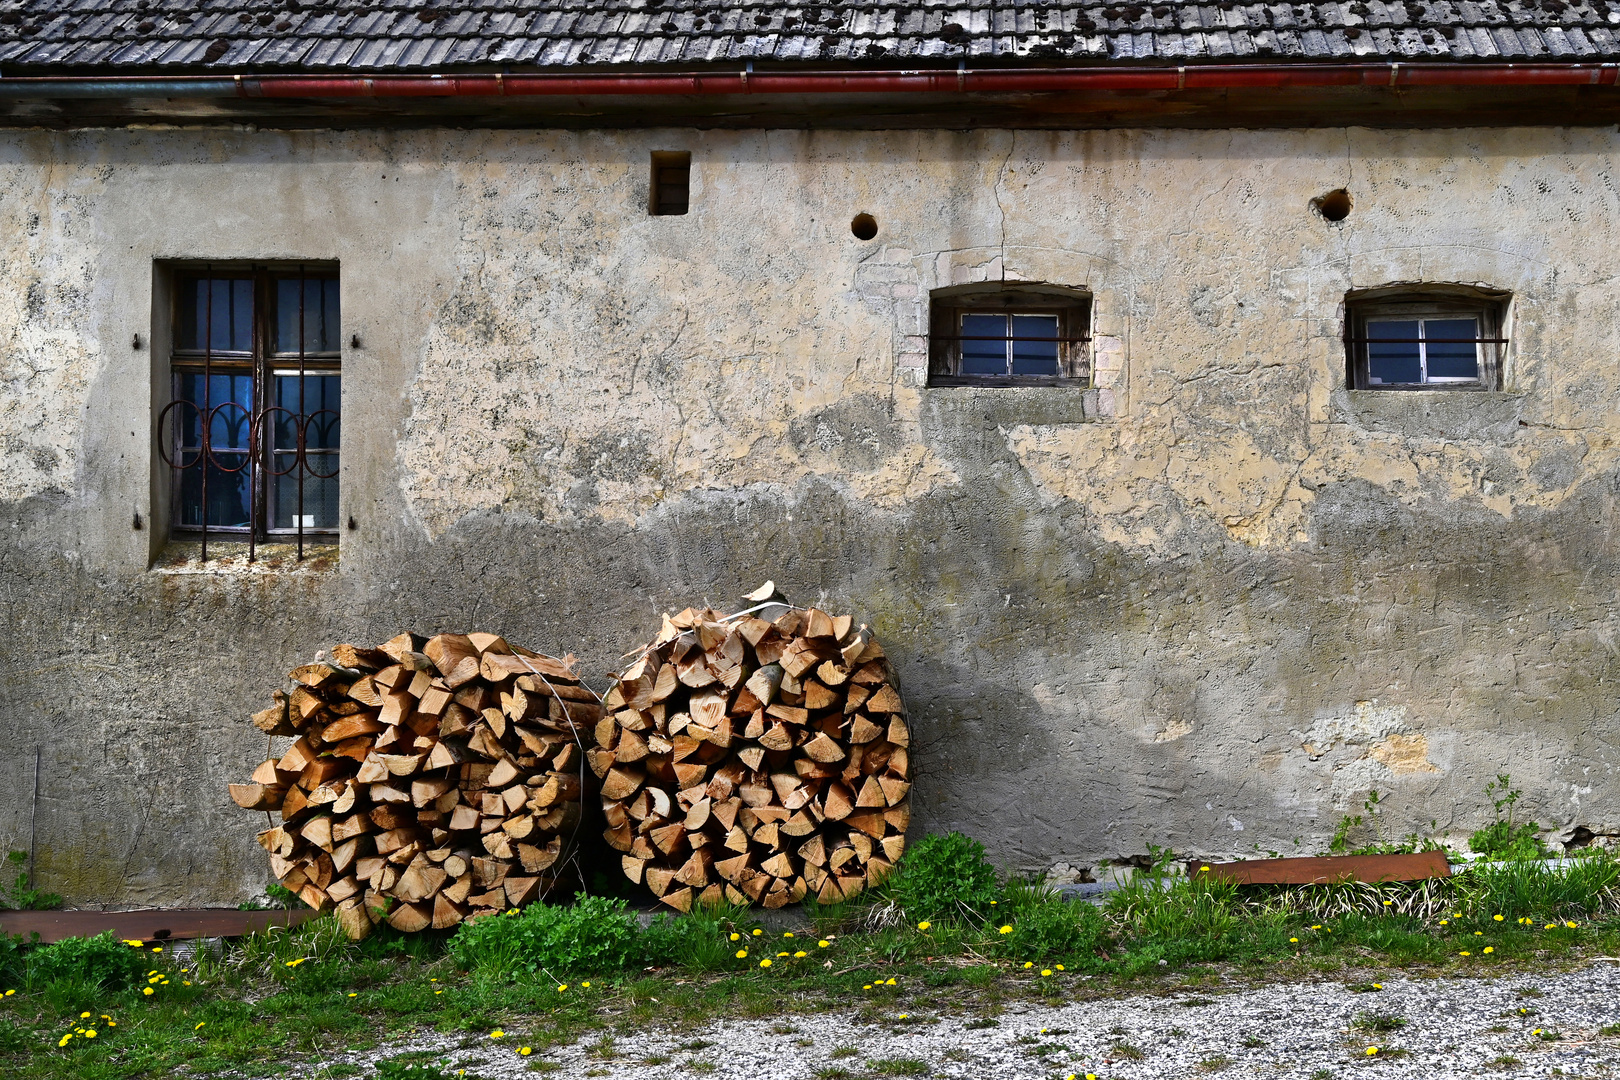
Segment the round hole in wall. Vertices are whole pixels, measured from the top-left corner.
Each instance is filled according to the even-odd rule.
[[[1350,213],[1353,203],[1350,193],[1346,189],[1340,188],[1326,193],[1312,200],[1312,204],[1326,220],[1336,222],[1344,220]]]
[[[856,238],[863,241],[869,241],[877,235],[878,227],[876,220],[872,215],[865,213],[859,213],[851,220],[851,231]]]

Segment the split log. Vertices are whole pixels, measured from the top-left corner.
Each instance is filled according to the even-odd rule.
[[[900,855],[909,818],[909,735],[904,705],[881,646],[869,628],[816,609],[791,608],[769,583],[749,600],[769,607],[739,617],[691,609],[664,617],[662,632],[614,677],[593,732],[596,745],[585,755],[600,784],[607,838],[627,876],[677,911],[721,897],[777,908],[812,894],[827,902],[850,898],[882,878]]]
[[[596,785],[584,762],[592,728],[604,717],[599,700],[579,679],[573,657],[553,658],[514,646],[495,634],[398,635],[375,649],[341,643],[331,650],[332,662],[305,665],[291,672],[292,689],[273,693],[273,705],[251,718],[259,730],[295,740],[280,756],[261,763],[248,783],[230,785],[230,798],[244,809],[281,811],[281,824],[259,835],[277,879],[316,909],[333,908],[348,935],[359,939],[383,918],[399,930],[447,929],[470,917],[535,901],[553,889],[577,883],[567,875],[582,801]]]

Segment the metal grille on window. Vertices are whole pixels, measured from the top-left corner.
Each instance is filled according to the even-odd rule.
[[[159,416],[159,451],[175,475],[175,527],[200,534],[204,559],[211,536],[247,539],[249,560],[255,559],[257,543],[271,538],[294,539],[302,559],[306,534],[334,534],[338,524],[338,475],[340,455],[340,320],[338,280],[329,274],[212,271],[180,280],[171,366],[175,395]]]

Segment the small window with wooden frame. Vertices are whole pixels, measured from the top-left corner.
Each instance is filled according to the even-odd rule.
[[[651,155],[651,175],[649,191],[649,213],[655,216],[677,216],[688,214],[690,199],[691,152],[654,151]]]
[[[929,386],[1089,386],[1091,373],[1091,295],[1081,290],[1044,284],[989,283],[938,289],[931,296]]]
[[[1508,342],[1504,330],[1508,294],[1470,287],[1442,285],[1371,290],[1347,295],[1345,307],[1345,334],[1348,386],[1360,390],[1498,390],[1502,384],[1503,359]]]
[[[341,411],[340,382],[341,334],[337,267],[329,265],[280,266],[216,264],[173,267],[169,368],[172,386],[169,402],[159,411],[157,439],[160,458],[171,469],[171,533],[178,539],[201,539],[205,559],[209,541],[246,541],[250,560],[257,543],[272,540],[296,543],[301,557],[305,540],[331,543],[338,530],[338,479]]]

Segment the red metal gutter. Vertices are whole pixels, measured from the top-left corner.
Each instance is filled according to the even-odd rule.
[[[1617,64],[1316,64],[1295,64],[1037,69],[967,69],[769,72],[508,74],[428,75],[277,75],[0,78],[0,98],[232,97],[292,99],[543,96],[663,96],[987,93],[1029,94],[1098,91],[1152,91],[1356,87],[1373,88],[1616,85]]]

